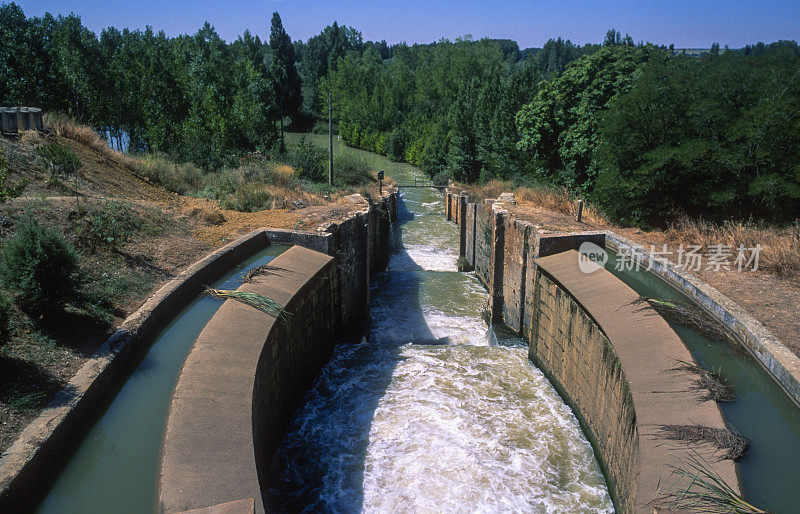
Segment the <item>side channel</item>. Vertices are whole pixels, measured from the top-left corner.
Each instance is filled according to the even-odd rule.
[[[188,352],[199,334],[222,304],[219,300],[200,296],[187,305],[156,336],[149,351],[89,430],[39,506],[38,513],[73,513],[96,512],[132,513],[153,512],[156,506],[156,489],[159,465],[159,455],[166,416],[175,382]],[[243,276],[249,269],[268,263],[289,247],[282,245],[271,245],[241,263],[211,286],[219,288],[235,289],[241,285]]]
[[[718,372],[733,388],[736,395],[735,401],[719,403],[719,406],[729,427],[750,440],[746,454],[738,466],[743,493],[748,501],[777,513],[796,513],[800,502],[800,489],[797,485],[800,474],[800,410],[768,375],[766,371],[740,347],[707,337],[694,329],[678,325],[668,320],[672,327],[701,366],[706,369]],[[644,296],[689,304],[689,300],[681,293],[644,268],[636,270],[617,265],[617,255],[610,251],[606,268],[638,293]]]

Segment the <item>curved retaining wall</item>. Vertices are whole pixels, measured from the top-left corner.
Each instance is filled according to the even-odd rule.
[[[156,292],[135,312],[124,321],[119,327],[82,367],[36,419],[29,424],[17,440],[0,458],[0,512],[9,512],[29,506],[43,485],[42,477],[52,473],[52,468],[63,454],[70,451],[85,421],[98,401],[103,398],[113,380],[127,372],[129,365],[144,349],[149,338],[169,320],[176,310],[200,292],[205,285],[212,282],[237,263],[270,244],[269,238],[263,230],[256,230],[217,250],[188,268]]]
[[[268,465],[287,425],[315,376],[331,355],[334,334],[363,320],[369,309],[369,278],[385,268],[391,252],[391,223],[397,217],[397,192],[391,192],[374,203],[354,200],[353,210],[344,219],[320,228],[317,232],[267,231],[271,240],[298,245],[277,257],[269,264],[280,270],[243,285],[240,290],[259,292],[285,306],[290,315],[283,323],[241,303],[226,301],[202,332],[186,360],[173,396],[163,442],[159,486],[159,511],[170,512],[209,508],[213,511],[264,511],[261,495]]]
[[[279,320],[240,302],[226,301],[198,337],[181,371],[170,408],[163,444],[159,488],[159,511],[174,512],[207,507],[244,500],[252,500],[256,511],[263,511],[259,478],[263,475],[285,427],[320,367],[329,359],[333,346],[335,310],[332,257],[295,245],[269,263],[280,270],[242,285],[239,290],[261,293],[284,306],[289,315],[285,320]]]
[[[49,480],[80,439],[98,401],[116,392],[111,383],[124,377],[147,349],[151,337],[168,322],[177,310],[200,293],[203,288],[239,262],[273,242],[303,246],[332,256],[335,263],[333,277],[336,307],[332,315],[334,326],[339,329],[358,323],[364,316],[364,300],[369,298],[369,277],[385,267],[390,255],[391,221],[396,220],[398,196],[396,191],[387,188],[386,194],[373,203],[363,199],[353,204],[353,210],[342,220],[312,232],[276,229],[258,229],[215,251],[186,269],[156,292],[135,312],[126,319],[84,365],[35,420],[30,423],[11,447],[0,456],[0,512],[12,511],[31,506],[45,490]],[[353,292],[353,298],[342,296],[343,289]]]
[[[665,440],[659,427],[665,425],[699,425],[724,429],[725,423],[715,401],[703,401],[692,391],[693,376],[673,370],[679,362],[694,362],[692,356],[668,324],[653,310],[634,303],[639,295],[603,268],[588,274],[579,269],[577,251],[570,250],[534,260],[537,266],[533,280],[531,336],[529,342],[529,356],[545,373],[579,418],[598,455],[618,512],[653,512],[653,500],[657,498],[659,484],[671,484],[675,478],[669,476],[668,464],[676,462],[671,454],[682,448],[691,448],[698,452],[721,477],[735,486],[737,480],[734,462],[720,460],[716,451],[706,446],[690,446],[680,441]]]

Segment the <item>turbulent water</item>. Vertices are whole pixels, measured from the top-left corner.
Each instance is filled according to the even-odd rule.
[[[387,271],[374,278],[371,294],[371,325],[369,334],[360,341],[341,342],[290,425],[273,462],[269,504],[275,510],[396,512],[401,511],[442,512],[467,511],[613,512],[602,474],[573,414],[538,369],[530,364],[522,341],[491,346],[488,328],[479,316],[488,296],[474,275],[456,272],[457,228],[444,219],[441,195],[426,189],[403,190],[395,249]]]

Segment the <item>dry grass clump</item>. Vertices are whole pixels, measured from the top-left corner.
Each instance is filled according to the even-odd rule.
[[[296,182],[297,178],[297,173],[291,166],[284,164],[279,164],[272,167],[272,181],[275,185],[285,187],[293,186]]]
[[[782,277],[796,279],[800,278],[800,224],[796,223],[792,226],[781,228],[757,224],[753,221],[739,222],[729,221],[722,224],[713,224],[701,219],[683,217],[672,223],[666,232],[667,237],[676,242],[688,245],[701,245],[705,251],[709,245],[729,245],[734,253],[740,244],[747,248],[754,248],[758,244],[761,248],[759,259],[759,269],[763,269]]]
[[[271,316],[279,320],[285,320],[289,313],[279,304],[273,300],[259,293],[234,290],[225,290],[209,288],[204,291],[206,295],[223,300],[231,299],[246,304]]]
[[[768,512],[749,503],[717,473],[709,465],[695,450],[689,450],[677,459],[677,464],[667,464],[671,471],[670,476],[674,478],[673,483],[663,490],[659,482],[659,492],[652,502],[655,507],[665,508],[671,511],[688,512],[701,512],[727,514],[764,514]]]
[[[98,135],[96,131],[90,126],[82,125],[63,115],[56,113],[46,113],[44,116],[45,125],[59,136],[76,141],[97,151],[102,153],[110,149],[104,139]]]
[[[710,444],[714,446],[719,450],[726,451],[722,458],[737,462],[742,459],[746,452],[749,442],[747,438],[723,428],[717,428],[700,425],[661,425],[658,427],[661,432],[658,436],[663,439],[668,439],[682,441],[695,444]]]
[[[734,401],[736,396],[734,390],[726,382],[719,372],[706,370],[694,364],[681,360],[677,360],[678,365],[671,369],[674,371],[685,371],[695,376],[692,390],[698,391],[702,393],[701,401],[713,400],[719,402],[729,402]]]
[[[255,277],[260,276],[264,276],[276,274],[280,271],[286,271],[286,269],[275,266],[267,265],[261,265],[251,269],[242,278],[242,283],[251,283]]]
[[[113,159],[133,170],[139,170],[138,159],[128,156],[109,147],[106,141],[91,126],[83,125],[60,113],[44,113],[44,120],[45,126],[60,136],[64,138],[73,140],[82,144],[109,158]]]
[[[718,341],[725,341],[735,345],[739,345],[722,327],[718,321],[713,318],[700,308],[691,304],[679,303],[640,296],[631,303],[635,305],[649,306],[665,319],[686,327],[692,328],[707,338]]]
[[[519,204],[527,204],[535,207],[549,210],[572,216],[577,216],[577,198],[565,188],[532,187],[517,187],[511,181],[493,180],[481,185],[469,186],[469,190],[472,195],[481,199],[494,199],[504,192],[513,192]],[[590,224],[600,226],[607,225],[608,222],[601,212],[592,205],[584,202],[582,220]]]

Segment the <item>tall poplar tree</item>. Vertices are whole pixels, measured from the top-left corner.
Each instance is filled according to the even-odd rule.
[[[281,19],[278,13],[274,11],[272,19],[269,44],[272,55],[272,61],[270,67],[279,112],[281,127],[281,138],[283,142],[283,119],[285,115],[295,118],[302,103],[300,79],[295,64],[295,58],[294,47],[290,38],[283,27]]]

